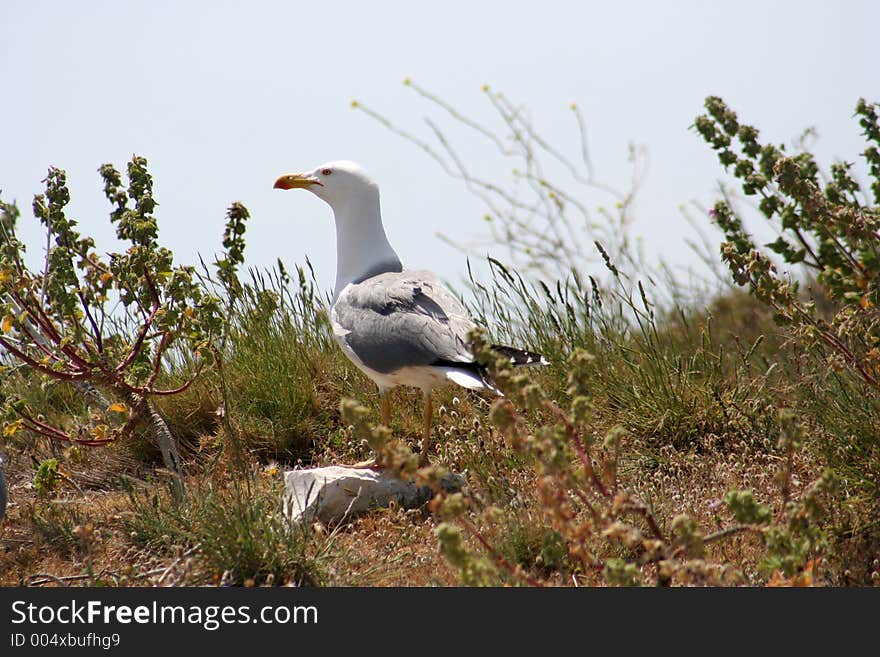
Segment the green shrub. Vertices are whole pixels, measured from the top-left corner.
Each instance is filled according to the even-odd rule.
[[[759,141],[759,130],[742,122],[720,98],[708,97],[705,106],[708,113],[697,117],[694,124],[701,137],[717,152],[721,164],[741,183],[742,193],[757,200],[761,216],[780,234],[777,240],[759,247],[747,228],[747,221],[729,197],[715,203],[711,218],[725,235],[720,252],[737,284],[745,286],[754,297],[769,306],[800,354],[797,376],[791,380],[798,394],[798,405],[813,419],[817,434],[809,444],[831,466],[847,492],[839,499],[848,507],[837,533],[870,543],[876,553],[877,533],[873,528],[880,508],[880,291],[880,127],[877,105],[860,99],[854,109],[867,143],[862,155],[870,181],[868,191],[857,181],[854,163],[844,161],[833,164],[825,175],[810,152],[789,153],[785,147]]]
[[[206,479],[188,493],[188,504],[175,504],[159,492],[131,493],[131,503],[134,513],[126,521],[126,528],[134,542],[151,550],[169,553],[192,551],[200,567],[200,577],[207,583],[221,583],[235,585],[272,583],[279,585],[318,586],[325,580],[321,565],[332,540],[314,538],[310,527],[293,524],[283,513],[281,488],[273,482],[262,482],[247,473],[238,473],[235,485],[219,476],[217,484]]]
[[[49,168],[45,192],[34,197],[33,214],[45,228],[49,244],[42,271],[31,271],[25,260],[26,245],[17,237],[18,207],[0,201],[0,343],[6,360],[27,368],[43,380],[69,383],[98,407],[87,425],[68,432],[50,424],[22,398],[13,395],[6,399],[6,421],[21,420],[28,431],[58,441],[98,446],[132,434],[137,425],[145,425],[160,447],[167,468],[175,473],[182,487],[182,468],[177,443],[151,401],[154,397],[172,395],[188,387],[213,355],[209,345],[221,329],[220,299],[207,293],[195,278],[193,267],[174,266],[172,252],[159,244],[153,181],[144,158],[135,155],[127,166],[127,183],[110,163],[100,167],[105,194],[112,207],[109,218],[119,239],[129,244],[125,251],[100,255],[92,238],[79,233],[77,222],[67,216],[66,207],[71,199],[64,170]],[[157,384],[168,350],[179,346],[188,349],[200,362],[191,379],[177,388],[165,389]],[[242,227],[248,210],[234,203],[228,215],[230,225]],[[233,272],[242,254],[231,251],[222,262]]]

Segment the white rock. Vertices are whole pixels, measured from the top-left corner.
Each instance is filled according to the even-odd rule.
[[[416,508],[432,498],[433,492],[426,486],[419,487],[413,481],[404,481],[385,471],[337,466],[328,466],[317,468],[287,471],[284,476],[285,480],[284,507],[287,514],[293,521],[300,522],[316,519],[326,522],[337,522],[364,512],[372,508],[387,506],[393,501],[405,508]],[[450,474],[448,482],[444,481],[444,487],[461,488],[461,478]]]

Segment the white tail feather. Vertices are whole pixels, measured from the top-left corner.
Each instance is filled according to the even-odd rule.
[[[445,371],[446,378],[463,387],[475,390],[486,388],[485,384],[480,377],[476,375],[463,370],[450,368]]]

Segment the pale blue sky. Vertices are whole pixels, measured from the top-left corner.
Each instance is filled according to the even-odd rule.
[[[645,238],[646,250],[678,265],[694,262],[683,241],[691,230],[678,211],[679,204],[695,199],[709,204],[721,173],[715,157],[688,128],[707,94],[718,94],[773,141],[789,141],[809,125],[818,128],[817,151],[827,163],[837,156],[853,159],[863,146],[851,112],[859,95],[880,101],[876,26],[880,23],[880,2],[860,2],[436,2],[51,2],[6,0],[0,4],[0,79],[3,85],[0,184],[5,199],[19,201],[33,252],[43,244],[29,214],[30,201],[50,163],[68,169],[73,197],[70,213],[109,250],[112,233],[96,169],[107,160],[122,168],[133,152],[147,157],[156,180],[161,236],[180,262],[194,263],[197,252],[210,259],[219,247],[225,207],[241,199],[253,213],[248,232],[248,264],[269,265],[279,256],[290,266],[310,255],[323,285],[331,286],[336,268],[330,210],[310,194],[272,190],[273,181],[281,172],[308,169],[330,159],[353,159],[364,165],[381,185],[386,232],[406,263],[432,269],[453,282],[465,271],[465,257],[433,237],[437,230],[466,241],[482,232],[482,205],[422,154],[349,106],[354,97],[387,115],[406,128],[427,135],[422,118],[429,108],[400,83],[408,75],[465,111],[488,117],[480,86],[486,82],[529,107],[544,136],[578,154],[568,104],[576,101],[588,119],[594,165],[603,181],[625,186],[627,142],[643,143],[650,152],[650,168],[638,206],[635,232]],[[464,140],[461,145],[470,158],[481,158]]]

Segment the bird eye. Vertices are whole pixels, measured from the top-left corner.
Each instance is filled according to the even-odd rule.
[[[332,170],[330,168],[326,168],[321,171],[322,175],[328,176],[332,174]]]

